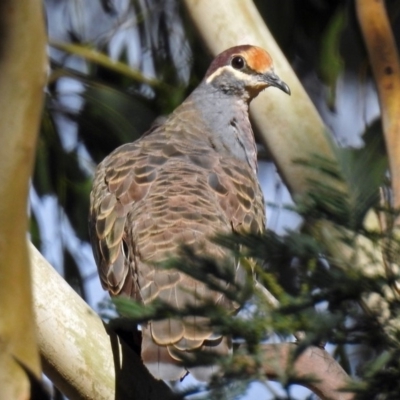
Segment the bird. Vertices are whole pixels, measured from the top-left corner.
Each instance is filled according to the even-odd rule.
[[[257,148],[249,116],[249,104],[260,92],[269,87],[275,87],[290,95],[290,88],[275,74],[272,58],[264,49],[251,45],[240,45],[225,50],[212,61],[203,79],[194,91],[166,118],[160,120],[137,140],[120,146],[104,159],[97,167],[90,197],[89,230],[94,256],[103,288],[113,296],[125,296],[145,305],[151,304],[156,298],[180,310],[189,305],[197,305],[204,299],[234,312],[238,306],[221,293],[210,289],[203,283],[176,269],[162,269],[158,264],[177,254],[182,246],[189,246],[195,254],[206,255],[221,261],[233,256],[211,239],[216,235],[237,232],[258,234],[265,231],[266,221],[264,199],[257,177]],[[210,351],[220,355],[230,354],[232,347],[231,340],[214,331],[205,317],[189,316],[182,319],[174,318],[150,321],[142,326],[141,358],[154,378],[172,381],[182,379],[189,371],[199,381],[206,381],[218,370],[212,366],[185,367],[184,356],[196,351]],[[242,267],[232,258],[232,272],[239,277]]]

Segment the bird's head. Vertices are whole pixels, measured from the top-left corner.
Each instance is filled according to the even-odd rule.
[[[241,96],[249,101],[258,95],[261,91],[270,86],[276,87],[290,95],[290,90],[287,84],[280,79],[274,72],[272,58],[265,50],[259,47],[248,45],[242,45],[227,49],[216,57],[211,64],[205,76],[205,82],[226,93]]]

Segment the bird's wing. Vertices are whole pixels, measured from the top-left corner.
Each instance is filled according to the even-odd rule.
[[[209,180],[210,186],[219,193],[218,200],[220,205],[227,217],[231,222],[232,230],[236,232],[249,233],[260,233],[265,231],[265,208],[263,196],[261,188],[256,178],[247,164],[227,157],[219,158],[219,163],[215,168],[212,175]]]
[[[118,295],[124,293],[135,298],[137,297],[137,287],[136,280],[129,266],[129,250],[130,242],[126,236],[127,217],[137,203],[145,197],[155,177],[155,172],[146,155],[141,152],[140,141],[133,143],[127,144],[120,147],[103,160],[97,169],[90,198],[89,230],[96,263],[98,268],[102,286],[109,291],[111,295]]]

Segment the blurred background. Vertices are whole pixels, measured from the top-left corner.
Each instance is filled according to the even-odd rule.
[[[30,195],[31,213],[31,239],[40,251],[77,292],[96,310],[108,296],[101,288],[88,237],[87,222],[91,182],[97,164],[118,145],[138,139],[148,128],[156,117],[170,113],[200,82],[212,58],[203,46],[181,2],[177,0],[44,0],[49,40],[50,70],[35,169]],[[337,143],[343,146],[363,147],[363,134],[371,127],[380,131],[379,106],[364,47],[356,19],[353,1],[315,0],[254,0],[255,4],[282,50],[298,76]],[[279,233],[299,225],[301,218],[286,208],[292,201],[266,149],[259,144],[259,177],[267,203],[267,227]],[[271,390],[280,390],[277,384],[270,388],[255,383],[244,399],[274,398]],[[400,2],[393,0],[386,3],[397,40],[399,36]],[[303,399],[310,395],[308,391],[295,387],[292,398]]]

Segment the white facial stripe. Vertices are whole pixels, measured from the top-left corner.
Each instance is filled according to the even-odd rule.
[[[239,70],[235,69],[228,65],[221,67],[218,69],[206,79],[206,83],[208,83],[212,82],[215,78],[222,74],[225,70],[229,70],[231,74],[233,74],[238,80],[243,81],[252,82],[252,76],[245,73],[244,73]]]

